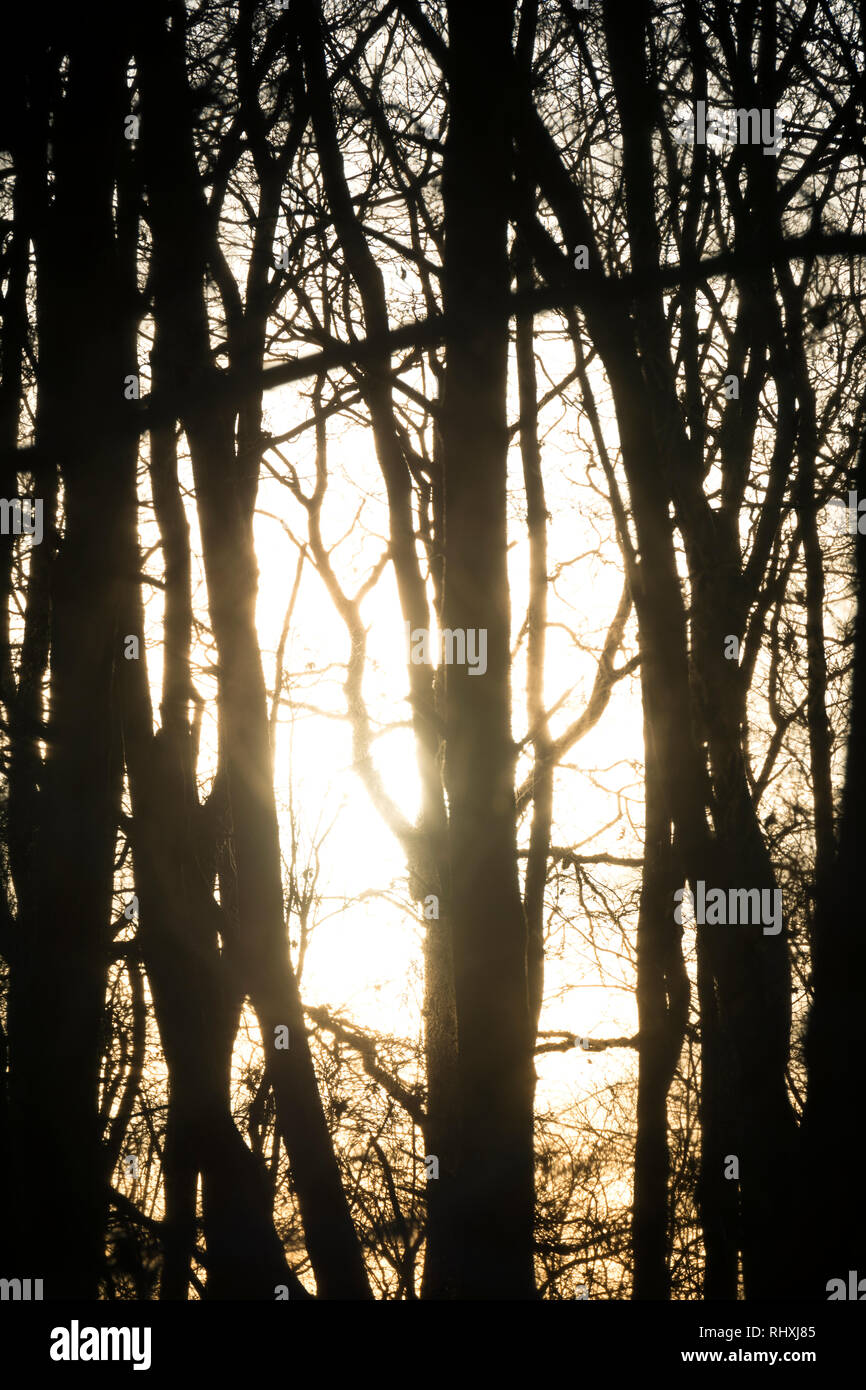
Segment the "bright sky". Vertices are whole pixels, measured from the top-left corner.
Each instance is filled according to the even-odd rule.
[[[284,707],[275,760],[276,789],[283,813],[284,852],[290,790],[308,845],[315,824],[333,825],[321,854],[323,907],[304,969],[304,997],[348,1012],[360,1025],[411,1037],[418,1034],[420,1013],[422,927],[401,887],[406,867],[400,847],[375,810],[353,768],[348,722],[299,709],[292,720]],[[595,659],[576,643],[597,649],[619,602],[622,583],[617,554],[607,539],[599,556],[599,536],[611,535],[603,503],[585,482],[587,455],[567,420],[544,444],[544,465],[550,523],[550,571],[563,565],[550,596],[546,697],[549,706],[575,688],[554,717],[552,732],[558,734],[583,710],[595,673]],[[603,720],[568,756],[556,784],[554,844],[632,855],[642,852],[625,815],[606,833],[598,833],[625,809],[640,823],[639,782],[634,766],[642,757],[642,725],[637,674],[617,685]],[[341,540],[332,559],[344,588],[353,593],[383,550],[387,527],[382,484],[369,430],[332,424],[329,433],[330,484],[322,522],[327,545]],[[305,566],[284,660],[296,700],[340,716],[344,715],[343,669],[348,647],[347,633],[312,565]],[[625,992],[601,988],[588,945],[569,933],[562,963],[552,962],[547,973],[551,1001],[541,1025],[591,1036],[619,1035],[636,1029],[631,979],[617,961]],[[272,685],[276,650],[298,554],[279,520],[303,541],[306,517],[285,488],[266,477],[259,491],[256,537],[261,577],[258,617],[268,685]],[[365,693],[374,727],[408,721],[405,637],[390,565],[362,606],[369,641]],[[409,818],[417,811],[418,787],[413,738],[409,728],[397,728],[375,741],[375,760],[388,791]],[[510,563],[514,638],[524,620],[527,592],[525,506],[519,449],[514,445],[509,485],[513,535]],[[543,1090],[597,1083],[599,1070],[621,1070],[632,1054],[572,1052],[539,1058]],[[277,435],[304,417],[289,391],[269,400],[267,428]],[[312,431],[284,449],[303,482],[313,477]],[[515,736],[525,734],[524,645],[515,664]],[[561,416],[561,407],[551,406],[542,418],[542,433]],[[548,351],[547,371],[563,376],[571,363],[552,362]],[[605,870],[600,874],[612,883],[633,871]],[[616,933],[609,944],[621,950]]]

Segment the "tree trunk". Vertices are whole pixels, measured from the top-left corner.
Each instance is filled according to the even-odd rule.
[[[724,659],[724,632],[738,629],[740,569],[736,528],[728,516],[713,514],[703,494],[700,469],[682,423],[661,296],[657,293],[643,295],[634,305],[634,329],[647,389],[647,424],[652,427],[658,468],[656,486],[676,505],[689,563],[692,603],[691,673],[703,699],[710,760],[715,843],[687,856],[689,875],[719,887],[775,890],[775,879],[750,795],[739,734],[743,696],[736,673]],[[730,927],[698,926],[698,936],[717,982],[720,1027],[731,1066],[737,1109],[731,1151],[740,1158],[744,1280],[747,1297],[781,1297],[797,1283],[792,1214],[796,1179],[796,1128],[786,1089],[790,1015],[790,977],[785,934],[764,935],[761,924],[739,924],[733,933]],[[627,218],[633,265],[636,271],[658,272],[660,248],[655,212],[651,136],[655,96],[647,84],[645,54],[648,8],[645,4],[628,27],[605,0],[605,29],[622,129]],[[675,813],[677,831],[685,846],[695,829]],[[675,743],[665,757],[676,757]]]
[[[412,715],[422,796],[416,840],[409,852],[410,883],[417,901],[436,898],[435,915],[427,919],[424,950],[425,962],[424,1010],[427,1099],[426,1146],[439,1163],[439,1177],[427,1185],[427,1231],[422,1292],[423,1298],[452,1298],[457,1288],[454,1200],[457,1160],[456,1087],[456,1035],[446,814],[440,774],[440,735],[435,710],[434,679],[430,668],[410,662],[408,669]],[[384,339],[389,327],[384,282],[355,209],[346,176],[333,111],[324,54],[324,28],[320,5],[312,0],[299,0],[295,12],[312,124],[316,140],[323,185],[346,264],[359,291],[368,339]],[[393,411],[390,357],[385,353],[362,374],[361,389],[370,414],[376,452],[388,499],[391,553],[403,619],[413,631],[430,628],[429,606],[417,554],[410,475]]]
[[[443,175],[446,238],[442,293],[448,330],[442,423],[445,505],[445,569],[443,619],[446,630],[487,630],[487,671],[473,676],[467,665],[453,664],[446,669],[446,785],[449,801],[455,985],[458,1030],[461,1149],[459,1181],[460,1296],[464,1298],[530,1298],[534,1296],[532,1243],[534,1196],[532,1113],[533,1077],[526,963],[526,928],[517,875],[514,780],[515,748],[511,735],[510,648],[506,511],[507,231],[511,152],[511,3],[481,12],[460,2],[449,4],[450,116]]]
[[[863,1007],[863,982],[866,977],[866,937],[863,930],[860,878],[866,831],[863,787],[866,781],[866,536],[858,532],[855,543],[857,606],[855,621],[850,726],[836,850],[832,868],[820,883],[814,932],[812,982],[814,992],[807,1033],[808,1096],[803,1122],[810,1198],[810,1238],[814,1254],[807,1295],[825,1300],[830,1278],[847,1280],[849,1269],[865,1276],[866,1208],[862,1191],[862,1109],[859,1099],[863,1055],[866,1050],[866,1012]],[[858,497],[866,497],[866,437],[859,450],[856,485]],[[828,1173],[835,1191],[844,1195],[841,1209],[827,1200]]]
[[[659,704],[665,699],[664,689],[653,688],[646,673],[643,679],[646,802],[644,864],[637,934],[637,997],[639,1028],[639,1062],[633,1210],[634,1299],[667,1299],[670,1295],[669,1249],[672,1220],[669,1196],[670,1159],[667,1135],[667,1098],[681,1050],[688,1018],[689,984],[682,953],[682,931],[674,919],[672,907],[676,876],[671,841],[671,816],[655,738]]]
[[[236,458],[234,443],[235,404],[224,396],[212,405],[188,404],[183,387],[200,385],[213,375],[203,290],[208,245],[207,218],[193,149],[182,37],[175,6],[170,6],[176,20],[169,34],[162,18],[147,19],[140,52],[143,107],[142,135],[155,259],[160,257],[165,284],[163,324],[176,349],[175,365],[179,411],[190,445],[200,521],[211,619],[219,656],[221,742],[232,817],[238,888],[238,939],[229,945],[243,975],[240,982],[256,1009],[276,1099],[280,1130],[289,1156],[319,1295],[326,1298],[368,1298],[369,1286],[319,1096],[302,1007],[286,939],[277,817],[273,793],[266,694],[255,621],[257,581],[248,480]],[[275,1029],[282,1024],[290,1029],[291,1048],[275,1049]]]
[[[98,54],[87,38],[70,39],[66,95],[55,119],[53,203],[36,235],[40,381],[37,423],[38,443],[60,466],[65,488],[66,528],[52,583],[50,730],[40,798],[36,861],[41,869],[33,900],[21,923],[21,948],[10,996],[11,1114],[16,1150],[16,1195],[27,1228],[21,1256],[53,1297],[95,1297],[103,1258],[107,1192],[97,1099],[102,1051],[116,823],[120,807],[121,766],[114,674],[124,646],[121,622],[130,559],[123,549],[123,513],[134,485],[137,433],[127,425],[124,374],[135,371],[136,313],[134,263],[120,252],[115,235],[114,195],[127,99],[122,24],[117,24]]]
[[[201,811],[178,753],[178,742],[163,731],[154,736],[144,652],[123,674],[124,738],[133,809],[132,837],[140,920],[139,933],[169,1075],[170,1104],[166,1144],[166,1261],[160,1296],[185,1299],[194,1234],[196,1175],[202,1173],[208,1298],[273,1299],[276,1284],[288,1284],[294,1297],[307,1295],[297,1279],[291,1275],[272,1221],[271,1201],[262,1161],[247,1148],[232,1121],[230,1109],[230,1069],[238,1001],[216,940],[221,918],[199,860]],[[130,629],[143,633],[143,611],[139,602],[131,615]],[[167,610],[176,607],[167,589]],[[135,535],[130,536],[129,550],[136,551]]]

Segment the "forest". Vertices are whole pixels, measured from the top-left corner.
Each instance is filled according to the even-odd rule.
[[[93,24],[71,5],[23,6],[0,56],[0,1259],[4,1300],[38,1278],[47,1300],[671,1301],[856,1300],[866,1258],[860,1065],[866,1046],[866,925],[859,890],[866,724],[866,308],[863,304],[866,6],[859,0],[146,0]]]

